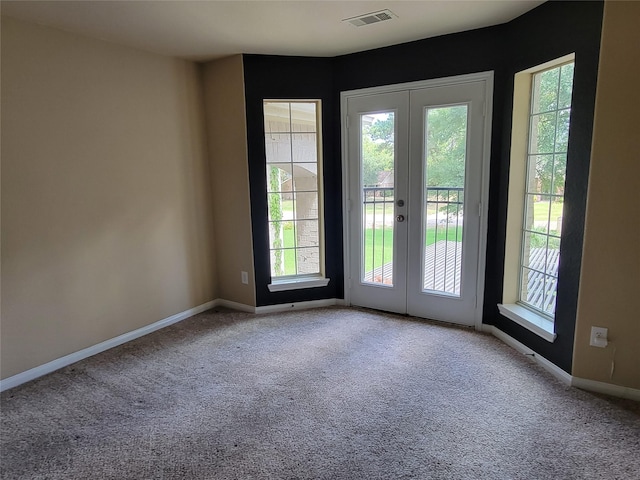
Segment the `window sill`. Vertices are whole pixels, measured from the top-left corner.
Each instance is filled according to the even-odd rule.
[[[277,280],[268,285],[269,292],[273,292],[299,289],[314,288],[327,286],[330,280],[329,278],[319,277],[300,277],[296,278],[289,278],[281,280]]]
[[[528,309],[516,304],[498,304],[498,308],[501,314],[520,325],[538,335],[552,344],[557,336],[554,330],[554,326],[553,322],[542,316]]]

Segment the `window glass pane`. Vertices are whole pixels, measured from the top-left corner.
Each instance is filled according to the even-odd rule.
[[[318,197],[317,192],[310,192],[306,193],[295,193],[295,211],[294,218],[299,220],[314,219],[318,219]]]
[[[542,271],[545,270],[547,242],[547,236],[540,233],[535,233],[525,230],[524,239],[523,251],[529,254],[524,257],[523,266]]]
[[[294,182],[296,191],[317,191],[317,163],[293,163],[291,166],[293,170]]]
[[[314,273],[321,273],[320,263],[321,251],[321,216],[318,189],[318,153],[317,102],[272,102],[264,101],[265,129],[265,150],[267,166],[267,194],[270,256],[272,277]],[[306,250],[304,256],[301,250]]]
[[[556,195],[563,195],[564,193],[566,172],[566,153],[560,154],[554,156],[553,178],[552,193]]]
[[[285,268],[284,275],[297,275],[296,258],[295,254],[296,250],[292,248],[290,249],[284,250],[284,258]]]
[[[532,231],[546,233],[548,233],[550,197],[541,195],[527,195],[525,210],[525,228]]]
[[[559,238],[553,237],[549,237],[549,247],[546,251],[546,260],[545,267],[543,271],[550,276],[557,277],[557,273],[559,262]]]
[[[317,132],[316,121],[316,104],[313,102],[296,102],[291,104],[291,118],[292,132]]]
[[[280,233],[281,229],[281,225],[275,225],[271,222],[269,222],[269,243],[270,249],[282,247],[281,235]]]
[[[535,76],[534,81],[534,90],[532,98],[532,113],[546,112],[548,111],[557,109],[558,82],[560,71],[557,69],[548,70]]]
[[[532,83],[531,108],[527,165],[527,180],[523,224],[520,293],[520,302],[551,316],[554,316],[560,243],[563,214],[563,198],[566,172],[567,150],[570,120],[573,73],[573,63],[542,72],[534,75]]]
[[[290,162],[291,160],[291,135],[288,133],[266,133],[265,138],[265,151],[267,163]]]
[[[556,130],[556,112],[548,113],[535,115],[531,117],[530,140],[530,154],[536,154],[553,153],[554,151],[555,136]]]
[[[319,273],[320,257],[319,248],[315,247],[313,248],[300,248],[296,249],[296,254],[297,274],[303,275],[304,274],[314,274]]]
[[[278,222],[283,219],[282,210],[282,195],[279,193],[268,193],[267,196],[268,203],[268,207],[269,221],[273,222],[274,221]]]
[[[557,127],[555,152],[566,152],[567,150],[569,131],[570,113],[570,109],[566,109],[558,112]]]
[[[287,102],[264,102],[264,121],[265,133],[282,132],[290,132],[290,104]]]
[[[280,250],[270,250],[270,256],[271,276],[280,276],[284,274],[284,256],[283,251],[279,249]]]
[[[271,250],[270,254],[271,264],[272,276],[296,275],[296,266],[295,249],[280,249],[278,250]],[[273,272],[279,272],[277,274]]]
[[[572,90],[573,83],[574,65],[573,63],[564,65],[561,69],[560,82],[559,93],[558,108],[566,108],[571,106]]]
[[[543,311],[547,314],[551,316],[555,314],[556,301],[557,291],[557,278],[547,276],[545,279],[545,294],[544,298]]]
[[[425,260],[423,272],[423,289],[460,296],[460,284],[463,231],[463,205],[465,174],[467,135],[467,119],[468,107],[464,105],[430,108],[426,110],[424,139],[426,147],[425,170],[425,182],[426,202],[423,208],[425,231],[425,239],[422,253]]]
[[[529,165],[531,169],[528,173],[528,193],[550,193],[553,174],[553,155],[534,155],[529,160]]]
[[[315,133],[293,133],[292,138],[293,162],[308,162],[317,163],[317,141]]]
[[[282,242],[282,222],[269,222],[269,230],[270,248],[272,249],[276,248],[280,248],[284,246]]]
[[[560,237],[562,228],[563,211],[563,207],[564,203],[561,198],[555,197],[551,197],[549,224],[548,230],[550,234],[555,236]],[[559,241],[557,247],[555,248],[559,248]]]
[[[283,247],[288,248],[293,248],[297,245],[296,238],[295,223],[292,221],[282,221],[283,237]]]
[[[383,113],[360,115],[361,156],[360,160],[362,199],[362,240],[361,278],[363,282],[385,285],[393,285],[393,270],[394,217],[394,191],[395,145],[394,141],[395,127],[395,115],[392,111]]]
[[[296,246],[301,247],[318,246],[319,242],[319,222],[316,220],[300,220],[295,222],[296,242]]]
[[[291,168],[291,164],[269,164],[267,167],[267,192],[282,192],[291,191],[291,177],[290,172]]]
[[[535,308],[543,310],[545,291],[545,274],[526,268],[522,268],[521,299]]]

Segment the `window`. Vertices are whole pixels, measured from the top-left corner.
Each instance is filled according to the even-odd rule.
[[[551,341],[555,340],[554,326],[564,199],[564,192],[574,67],[573,54],[530,70],[517,74],[515,79],[509,200],[505,262],[505,285],[503,296],[505,303],[499,306],[501,313]]]
[[[532,81],[531,110],[529,120],[529,137],[527,157],[527,179],[525,184],[523,233],[521,261],[519,302],[553,319],[555,312],[557,277],[562,219],[567,151],[573,77],[573,62],[534,74]]]
[[[320,116],[320,101],[264,101],[265,139],[269,237],[270,268],[272,281],[269,287],[271,291],[327,285],[328,280],[324,278],[324,264],[322,212],[321,177]]]

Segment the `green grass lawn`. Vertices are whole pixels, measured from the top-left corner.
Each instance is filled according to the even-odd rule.
[[[293,200],[282,200],[281,203],[281,208],[283,212],[293,212]]]
[[[391,228],[384,228],[384,236],[382,227],[375,229],[370,228],[365,231],[365,271],[369,271],[393,260],[393,232]],[[456,232],[454,228],[449,228],[448,235],[444,228],[439,227],[436,240],[436,228],[431,228],[427,229],[426,236],[426,245],[431,245],[437,241],[444,240],[446,236],[452,241],[456,241]],[[295,274],[295,250],[284,250],[285,275],[290,275]],[[294,247],[295,245],[293,228],[286,228],[286,222],[283,231],[283,247]],[[462,228],[460,228],[458,234],[459,240],[462,240]]]
[[[539,222],[546,222],[549,209],[549,201],[539,201],[534,203],[534,221]],[[563,202],[553,202],[551,205],[551,224],[554,225],[557,219],[563,215]]]
[[[383,204],[381,203],[376,205],[372,204],[367,204],[365,207],[365,214],[370,215],[376,214],[376,218],[382,218],[383,213],[387,216],[391,216],[395,215],[394,207],[395,207],[393,203]],[[432,215],[436,213],[436,208],[434,204],[429,204],[427,212],[428,215]]]
[[[373,229],[367,229],[365,233],[365,272],[369,271],[393,260],[393,231],[389,228],[384,229],[384,237],[382,228],[377,228],[374,233]],[[438,241],[447,239],[452,241],[456,241],[456,232],[455,228],[451,228],[447,231],[443,228],[438,228],[436,239],[436,228],[427,228],[425,245],[430,245]],[[458,235],[458,240],[462,240],[462,227],[459,228]]]
[[[365,231],[365,271],[369,271],[393,260],[393,232],[391,228],[385,228],[383,233],[383,228],[374,229],[370,228]],[[549,202],[535,202],[534,207],[534,221],[546,221],[549,207]],[[295,274],[295,250],[288,250],[283,252],[285,267],[285,275]],[[437,237],[435,228],[428,228],[426,234],[426,246],[445,239],[446,232],[444,228],[439,227]],[[293,229],[290,222],[284,222],[283,239],[284,247],[295,247],[295,242]],[[552,222],[562,215],[563,204],[559,202],[553,202],[551,208],[551,216]],[[284,201],[282,205],[284,211],[293,211],[293,201]],[[394,204],[389,204],[384,207],[386,215],[394,215]],[[448,234],[448,240],[456,241],[456,230],[450,228]],[[366,208],[366,213],[374,214],[374,206],[369,204]],[[383,210],[382,205],[377,205],[376,215],[381,217]],[[462,237],[462,227],[458,233],[459,241]],[[374,241],[375,243],[375,256],[374,253]]]

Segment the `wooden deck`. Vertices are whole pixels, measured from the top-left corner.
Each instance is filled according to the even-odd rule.
[[[532,248],[530,254],[530,264],[533,269],[529,271],[527,282],[527,301],[546,312],[553,313],[555,310],[556,290],[559,259],[559,249]],[[545,272],[545,252],[548,252],[546,270],[548,274],[553,275],[551,279],[539,272]]]
[[[424,289],[439,292],[443,292],[456,295],[460,295],[460,279],[462,255],[462,243],[442,240],[426,247],[425,254],[425,276]],[[545,248],[532,248],[531,253],[530,264],[533,269],[529,272],[527,283],[528,301],[545,311],[553,312],[555,307],[556,278],[545,281],[545,277],[541,272],[545,272]],[[390,262],[364,274],[363,282],[392,285],[393,263]],[[559,250],[549,248],[547,262],[547,273],[557,277]]]

